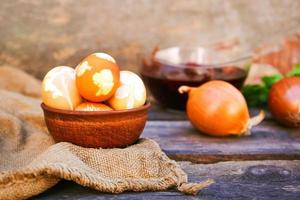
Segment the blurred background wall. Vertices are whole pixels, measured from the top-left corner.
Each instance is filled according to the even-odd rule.
[[[130,69],[136,71],[138,66],[137,54],[148,51],[156,45],[166,46],[181,45],[201,45],[236,37],[240,38],[243,49],[252,49],[258,46],[263,42],[271,42],[277,40],[283,36],[294,33],[300,30],[300,0],[295,0],[204,0],[0,0],[0,65],[14,66],[23,69],[41,79],[49,69],[57,65],[69,65],[74,67],[84,56],[96,51],[108,52],[116,58],[122,69]]]

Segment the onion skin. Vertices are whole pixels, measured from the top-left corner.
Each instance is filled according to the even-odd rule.
[[[187,104],[187,114],[189,119],[195,128],[206,134],[214,136],[218,136],[241,135],[249,133],[251,126],[257,124],[252,123],[249,114],[247,105],[245,100],[243,96],[240,91],[230,84],[224,81],[214,80],[216,81],[210,81],[204,84],[197,88],[193,88],[185,86],[181,86],[179,89],[179,93],[188,92],[189,96]],[[256,119],[257,123],[260,123],[264,116],[262,113],[258,120]]]
[[[292,127],[300,127],[300,77],[287,77],[274,84],[269,92],[268,105],[273,117],[280,123],[287,126]]]

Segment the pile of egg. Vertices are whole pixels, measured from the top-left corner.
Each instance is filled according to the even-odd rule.
[[[146,90],[143,82],[137,74],[129,71],[121,71],[114,58],[107,54],[103,53],[94,53],[83,59],[75,69],[67,66],[59,66],[54,68],[47,73],[43,80],[42,89],[42,100],[47,106],[58,109],[84,111],[101,111],[120,110],[136,108],[144,105],[146,100]]]

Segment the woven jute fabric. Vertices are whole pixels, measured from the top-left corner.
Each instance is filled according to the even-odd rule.
[[[85,148],[64,142],[55,144],[45,125],[39,99],[40,87],[40,82],[27,74],[12,68],[4,67],[0,69],[0,83],[6,83],[0,85],[0,199],[25,199],[40,193],[55,185],[59,180],[64,179],[73,181],[81,185],[93,188],[102,192],[115,193],[120,193],[126,191],[158,191],[165,190],[176,186],[179,191],[190,194],[195,194],[203,188],[211,184],[211,180],[205,181],[201,183],[188,183],[186,174],[175,161],[170,160],[161,150],[157,143],[150,139],[141,139],[135,144],[123,149],[117,149]],[[11,80],[15,86],[8,84]]]

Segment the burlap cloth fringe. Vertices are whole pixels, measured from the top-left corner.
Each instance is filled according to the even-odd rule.
[[[175,161],[170,160],[161,150],[157,143],[150,139],[140,139],[137,144],[128,147],[123,149],[102,149],[84,148],[68,143],[54,143],[45,126],[41,109],[39,96],[40,90],[40,82],[27,74],[15,69],[7,67],[0,67],[0,199],[25,199],[40,193],[55,185],[59,180],[64,179],[73,181],[81,185],[93,188],[102,192],[115,193],[120,193],[126,191],[159,191],[174,187],[180,191],[189,194],[197,194],[197,192],[213,183],[210,179],[200,183],[188,183],[186,174]]]

